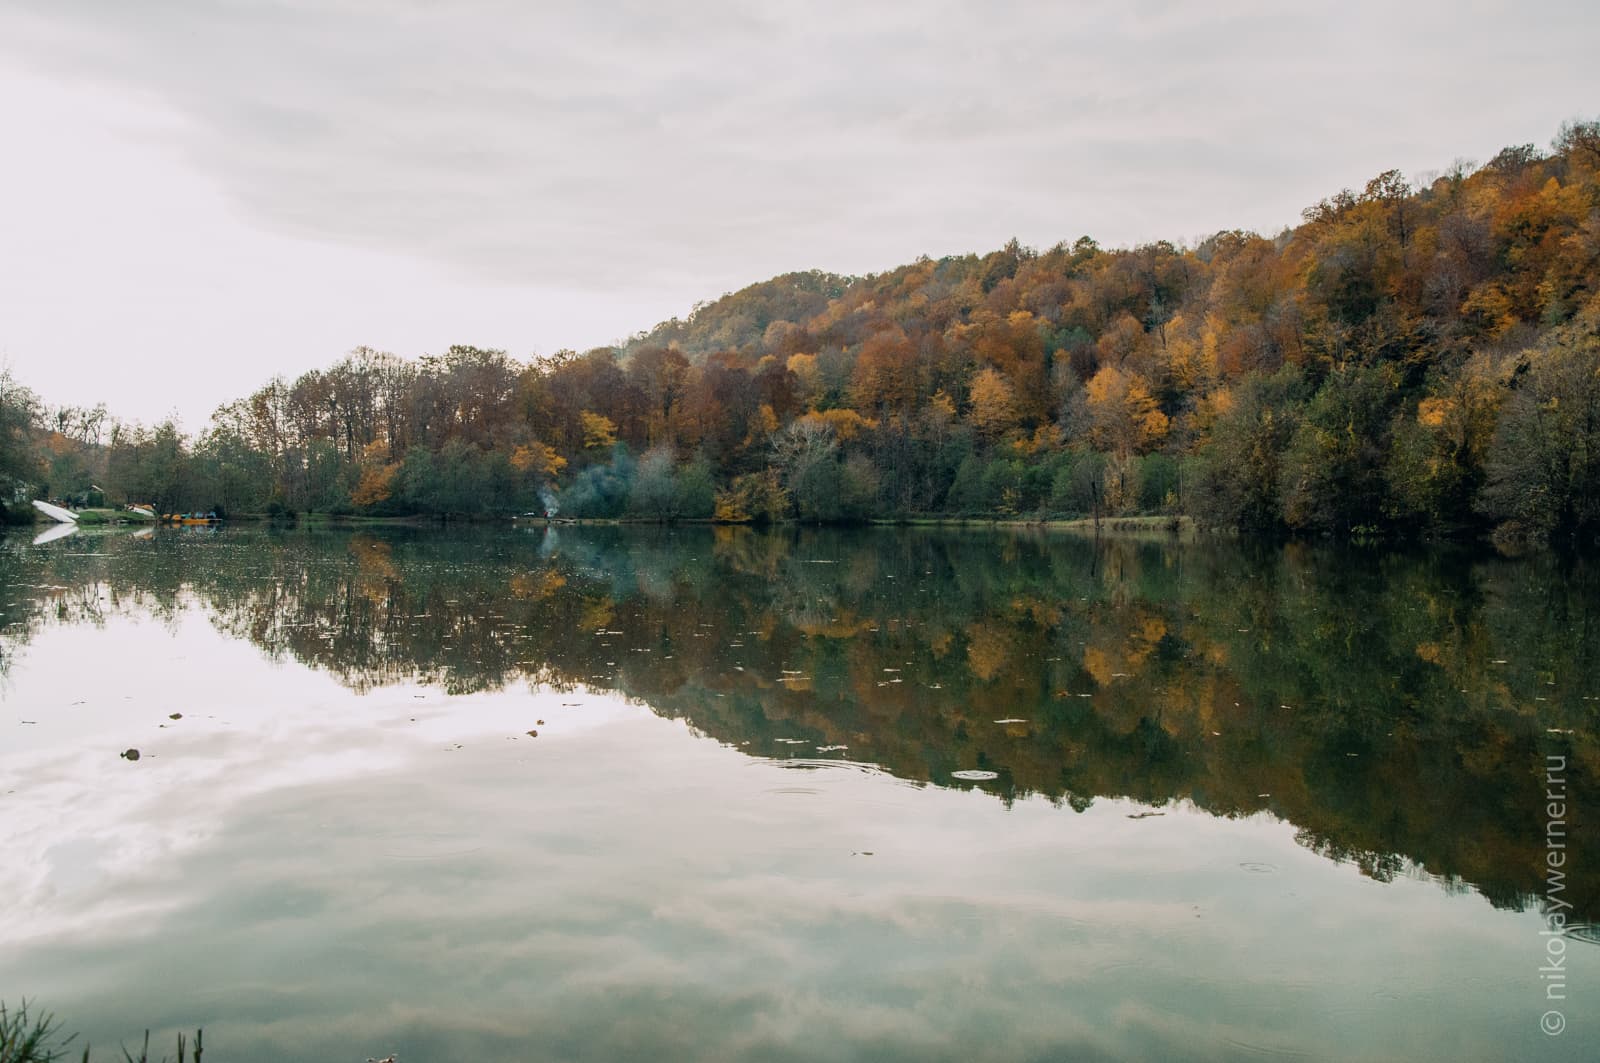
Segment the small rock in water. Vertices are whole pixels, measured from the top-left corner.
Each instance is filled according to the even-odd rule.
[[[174,720],[179,720],[183,718],[182,713],[176,712],[169,715],[169,719]]]
[[[130,748],[118,755],[122,758],[131,761],[138,761],[141,756],[140,751],[135,748]]]

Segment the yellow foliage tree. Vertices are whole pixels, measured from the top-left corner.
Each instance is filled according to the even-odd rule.
[[[992,439],[997,438],[1016,426],[1017,419],[1012,388],[1003,375],[990,367],[979,373],[972,386],[972,408],[969,416],[973,425],[980,435]]]
[[[399,464],[387,464],[363,469],[358,483],[351,496],[353,503],[359,506],[370,507],[386,500],[391,496],[394,480],[399,470]]]
[[[795,377],[798,393],[802,401],[808,404],[812,403],[821,390],[821,377],[816,354],[794,354],[787,359],[786,367]]]
[[[535,476],[543,480],[552,480],[567,464],[566,459],[562,457],[551,447],[538,441],[534,441],[526,445],[516,447],[510,458],[511,467],[524,474]]]
[[[608,449],[615,445],[617,440],[615,423],[608,417],[585,410],[580,415],[585,449]]]
[[[836,439],[841,443],[849,442],[865,431],[877,427],[877,421],[863,417],[853,409],[843,408],[836,408],[823,411],[808,413],[797,421],[814,422],[830,426]]]
[[[361,476],[351,495],[352,502],[358,506],[369,507],[385,501],[391,496],[394,481],[400,469],[399,463],[387,463],[382,460],[386,449],[382,441],[374,441],[363,449]]]
[[[746,448],[756,449],[770,441],[780,428],[780,420],[770,404],[762,403],[750,420],[747,432],[742,444]]]
[[[1126,372],[1114,366],[1105,366],[1091,379],[1087,389],[1092,441],[1102,449],[1123,454],[1148,451],[1165,439],[1170,422],[1152,397],[1146,384],[1137,374]]]

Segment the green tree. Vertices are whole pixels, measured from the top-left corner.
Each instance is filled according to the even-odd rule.
[[[689,463],[680,470],[677,478],[675,507],[677,516],[684,519],[701,520],[712,518],[715,512],[716,500],[716,488],[710,463],[702,458]]]
[[[1283,518],[1291,528],[1349,534],[1359,525],[1378,523],[1384,518],[1386,492],[1385,467],[1399,395],[1397,374],[1390,365],[1347,369],[1331,374],[1310,402],[1284,456],[1281,474]]]
[[[1487,463],[1487,483],[1482,494],[1482,507],[1489,516],[1505,525],[1507,532],[1535,538],[1591,538],[1600,533],[1600,336],[1588,332],[1564,335],[1544,349],[1531,354],[1515,377]]]
[[[1229,403],[1213,424],[1209,442],[1199,451],[1193,496],[1195,517],[1212,526],[1237,528],[1247,532],[1264,532],[1281,526],[1280,487],[1285,454],[1298,426],[1303,380],[1298,370],[1288,366],[1273,374],[1248,377],[1232,392]]]
[[[36,457],[32,451],[29,435],[38,407],[37,400],[31,391],[16,382],[8,369],[0,368],[0,511],[7,513],[20,501],[22,510],[27,510],[27,498],[22,498],[37,481],[40,471]]]

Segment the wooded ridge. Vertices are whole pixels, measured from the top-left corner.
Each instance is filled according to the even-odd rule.
[[[94,501],[96,493],[173,510],[473,515],[555,511],[567,516],[834,521],[913,515],[1068,516],[1174,513],[1251,532],[1323,532],[1341,536],[1467,533],[1592,542],[1600,529],[1600,121],[1564,125],[1548,153],[1526,144],[1413,184],[1394,170],[1307,208],[1299,225],[1272,236],[1226,230],[1188,248],[1165,242],[1108,251],[1086,236],[1041,252],[1012,243],[990,254],[920,260],[875,276],[792,273],[732,293],[615,346],[519,361],[504,351],[460,345],[416,361],[361,347],[327,369],[278,380],[216,411],[207,429],[188,439],[171,422],[151,427],[116,422],[105,409],[49,408],[9,376],[0,382],[0,464],[14,511],[30,495]]]

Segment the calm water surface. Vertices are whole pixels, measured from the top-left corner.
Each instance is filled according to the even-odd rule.
[[[1543,937],[1552,896],[1574,925],[1600,921],[1600,576],[1593,565],[1461,555],[1407,556],[946,531],[794,532],[543,527],[457,531],[84,531],[47,543],[0,539],[0,1000],[38,999],[98,1046],[199,1025],[216,1060],[434,1060],[1441,1059],[1594,1059],[1600,1052],[1600,947],[1588,927]],[[1553,895],[1547,877],[1547,757],[1563,764],[1566,877]],[[1559,941],[1566,1001],[1546,1001],[1551,940]],[[1548,1010],[1563,1012],[1564,1034],[1540,1031]]]

